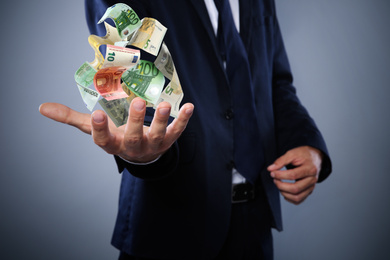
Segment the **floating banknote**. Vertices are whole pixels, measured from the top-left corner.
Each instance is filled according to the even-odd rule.
[[[114,67],[124,67],[128,69],[136,65],[138,62],[140,58],[140,51],[124,47],[117,46],[111,45],[107,45],[106,56],[106,57],[102,66],[102,70],[103,68]]]
[[[133,9],[124,4],[117,4],[108,8],[98,23],[102,22],[108,18],[114,21],[116,28],[111,26],[105,22],[107,36],[101,37],[94,35],[89,36],[88,40],[95,53],[95,59],[91,62],[86,62],[75,72],[75,79],[82,97],[88,109],[92,110],[98,100],[103,97],[99,102],[113,121],[118,126],[123,125],[127,120],[129,103],[138,96],[146,100],[147,106],[156,108],[158,104],[164,101],[168,102],[172,105],[171,115],[177,118],[183,95],[181,85],[170,53],[163,40],[167,30],[160,22],[152,18],[145,18],[141,21]],[[154,63],[149,61],[140,60],[140,52],[127,47],[131,46],[136,47],[157,57]],[[105,60],[100,50],[100,45],[107,45]],[[170,81],[163,91],[165,80],[164,76]],[[97,92],[89,88],[93,81]]]
[[[161,45],[166,32],[167,28],[163,26],[160,22],[155,19],[151,18],[143,18],[141,27],[137,30],[131,38],[128,44],[139,48],[155,56],[157,55]]]
[[[127,98],[123,98],[121,99],[117,99],[109,101],[102,99],[98,102],[117,127],[126,124],[126,123],[128,119],[129,105],[130,103]]]
[[[174,90],[179,88],[177,82],[173,80],[167,85],[167,86],[161,94],[154,108],[156,108],[158,104],[165,101],[171,104],[171,116],[177,118],[179,113],[180,108],[180,104],[182,100],[184,95],[182,92],[178,93],[175,93]]]
[[[133,50],[133,49],[110,45],[107,45],[106,56],[105,60],[101,69],[95,74],[93,82],[94,82],[95,88],[100,94],[104,98],[108,100],[118,99],[127,97],[127,94],[123,90],[121,86],[121,77],[124,72],[128,69],[134,66],[138,63],[140,56],[139,50]]]
[[[122,88],[124,92],[128,95],[127,100],[129,104],[130,104],[133,99],[137,97],[138,96],[134,94],[127,86],[123,81],[122,86]],[[152,107],[155,106],[151,103],[147,101],[146,102],[146,107]],[[123,78],[123,75],[122,76]]]
[[[99,24],[108,18],[111,18],[114,22],[121,38],[124,39],[128,37],[136,30],[141,26],[141,22],[138,16],[134,11],[134,10],[125,4],[119,3],[108,8],[98,23]]]
[[[103,38],[95,35],[90,35],[88,39],[89,43],[95,52],[95,57],[94,61],[90,62],[91,63],[86,62],[82,64],[80,68],[76,71],[75,75],[75,79],[78,84],[84,87],[87,87],[92,84],[94,75],[102,66],[104,62],[104,59],[99,49],[100,46],[104,44],[114,44],[114,41],[121,40],[115,28],[105,22],[106,30],[106,34]]]
[[[100,50],[100,46],[103,45],[113,45],[117,42],[122,40],[118,33],[118,32],[115,27],[112,26],[105,22],[104,23],[106,31],[106,35],[102,37],[94,35],[90,35],[88,38],[88,42],[95,52],[95,60],[90,63],[92,67],[93,67],[97,70],[99,70],[103,64],[104,60],[104,58]]]
[[[127,94],[123,90],[121,86],[121,77],[123,73],[128,69],[124,67],[108,67],[100,70],[95,74],[94,79],[94,84],[97,91],[104,98],[108,100],[118,99],[127,97]]]
[[[88,109],[91,111],[92,111],[98,101],[99,97],[100,97],[99,93],[87,87],[86,87],[79,85],[78,86],[79,90],[85,105],[86,105],[87,109]]]
[[[180,108],[180,104],[184,96],[177,72],[170,53],[165,43],[163,43],[159,54],[156,59],[154,63],[157,68],[161,71],[163,75],[171,81],[164,90],[161,95],[155,106],[164,101],[170,103],[172,107],[171,112],[171,116],[177,117]]]
[[[74,76],[79,90],[84,103],[89,110],[92,111],[97,102],[99,97],[100,97],[99,93],[89,88],[89,87],[92,83],[96,72],[95,68],[91,66],[91,64],[87,62],[85,62],[76,72]]]
[[[86,62],[76,71],[76,72],[74,76],[75,78],[76,83],[81,86],[86,87],[90,86],[92,84],[94,76],[95,75],[97,71],[90,63]]]
[[[137,65],[137,66],[125,72],[122,77],[123,81],[130,90],[138,96],[149,102],[155,104],[158,100],[161,94],[165,81],[165,79],[163,75],[156,67],[152,62],[141,60]]]
[[[117,41],[120,41],[121,39],[116,29],[107,23],[105,21],[106,34],[103,38],[95,35],[91,35],[87,38],[90,45],[95,51],[95,59],[91,62],[84,62],[81,66],[76,72],[74,76],[83,100],[87,108],[92,111],[97,102],[99,97],[100,97],[99,93],[89,88],[89,87],[93,82],[94,77],[96,73],[102,66],[104,62],[104,59],[100,51],[99,46],[106,44],[113,44]]]

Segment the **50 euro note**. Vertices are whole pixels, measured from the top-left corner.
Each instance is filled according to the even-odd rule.
[[[136,30],[141,26],[141,22],[138,16],[134,10],[127,5],[122,3],[118,3],[106,9],[106,11],[101,18],[98,23],[99,24],[108,18],[111,18],[114,22],[121,39],[124,39],[128,37]]]
[[[159,21],[153,18],[146,18],[142,19],[142,25],[134,33],[129,40],[128,44],[139,48],[155,56],[157,56],[159,50],[164,38],[167,28],[160,23]]]
[[[107,100],[111,100],[123,98],[127,97],[126,92],[122,90],[121,83],[121,77],[124,72],[135,65],[139,62],[140,54],[139,50],[133,50],[133,49],[110,45],[107,45],[106,57],[102,67],[94,76],[93,82],[96,90],[101,96]]]

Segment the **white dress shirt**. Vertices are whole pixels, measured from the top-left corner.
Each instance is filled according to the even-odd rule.
[[[214,0],[204,0],[209,14],[210,20],[214,30],[215,35],[217,35],[218,27],[218,11],[215,5]],[[237,31],[240,32],[239,10],[239,1],[237,0],[229,0],[235,25],[236,25]],[[232,174],[232,184],[236,184],[243,183],[246,181],[244,177],[234,168],[233,167]]]

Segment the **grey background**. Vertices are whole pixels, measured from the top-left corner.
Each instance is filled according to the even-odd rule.
[[[59,102],[79,111],[88,112],[83,104],[73,79],[74,71],[85,61],[93,61],[93,52],[87,43],[88,32],[84,16],[83,1],[14,0],[2,4],[1,24],[1,85],[2,99],[0,103],[0,143],[1,172],[0,179],[0,259],[116,259],[117,251],[109,245],[116,214],[120,175],[116,173],[114,159],[96,147],[90,137],[73,128],[52,121],[39,115],[38,108],[42,102]],[[385,0],[333,0],[323,1],[301,0],[276,0],[279,18],[300,98],[314,117],[326,140],[333,160],[334,172],[324,183],[317,185],[315,192],[299,207],[282,201],[285,232],[274,232],[275,259],[386,259],[390,233],[388,221],[390,217],[388,184],[390,179],[387,164],[390,158],[389,127],[389,81],[390,3]]]

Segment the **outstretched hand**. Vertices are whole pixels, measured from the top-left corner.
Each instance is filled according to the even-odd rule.
[[[285,199],[290,202],[297,205],[304,201],[313,191],[318,179],[322,161],[322,152],[312,147],[307,146],[303,146],[290,150],[282,156],[277,159],[274,163],[267,168],[274,180],[275,185],[276,185]],[[296,167],[288,170],[283,170],[281,169],[288,165]],[[282,180],[288,180],[293,182],[287,182]]]
[[[73,126],[87,134],[91,134],[95,143],[108,153],[120,156],[124,159],[132,162],[143,163],[152,161],[157,158],[170,148],[173,143],[177,140],[186,127],[187,124],[192,115],[194,107],[191,103],[184,104],[180,110],[178,117],[172,123],[167,126],[171,108],[170,104],[166,102],[160,103],[156,109],[155,115],[150,127],[143,126],[146,109],[146,105],[144,100],[140,98],[135,98],[130,105],[128,121],[126,125],[117,128],[102,110],[93,111],[92,115],[78,112],[64,105],[56,103],[45,103],[40,106],[39,110],[41,114],[53,120]]]

